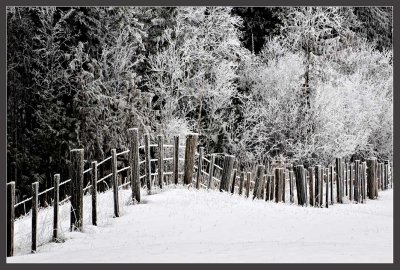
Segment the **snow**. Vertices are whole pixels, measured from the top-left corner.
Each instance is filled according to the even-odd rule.
[[[42,244],[50,239],[52,214],[51,210],[44,209],[39,212],[39,228],[47,223],[47,229],[42,229],[39,235],[40,245],[36,254],[29,254],[30,240],[30,215],[16,221],[16,256],[7,258],[7,263],[123,263],[196,262],[209,263],[218,262],[315,263],[319,262],[326,263],[393,263],[393,190],[381,191],[378,200],[368,200],[366,204],[336,204],[327,208],[302,207],[285,203],[275,203],[249,199],[236,195],[211,191],[168,187],[163,191],[143,198],[143,202],[138,205],[129,205],[130,190],[120,190],[121,217],[112,219],[112,192],[99,194],[99,226],[90,226],[90,197],[85,198],[85,217],[84,232],[68,232],[68,203],[62,207],[62,235],[66,242]],[[24,231],[28,238],[23,241]]]

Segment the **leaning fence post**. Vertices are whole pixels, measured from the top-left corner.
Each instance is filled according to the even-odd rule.
[[[7,257],[9,257],[13,256],[14,252],[14,231],[15,209],[15,182],[13,181],[8,183],[7,184]]]
[[[198,138],[198,134],[194,133],[192,133],[187,135],[186,142],[185,153],[184,174],[184,184],[187,185],[191,184],[193,180],[194,167],[195,161],[195,156]]]
[[[164,143],[163,139],[164,139],[162,135],[158,135],[158,157],[158,176],[159,186],[161,189],[163,185],[164,171]]]
[[[245,172],[241,172],[240,176],[239,189],[238,194],[241,195],[242,195],[244,182],[245,174]],[[267,197],[268,199],[268,194]]]
[[[179,136],[174,136],[174,140],[173,157],[173,172],[174,184],[176,185],[178,184],[179,174]]]
[[[202,174],[203,159],[204,147],[199,147],[199,154],[197,167],[198,167],[196,179],[196,189],[199,189],[200,187],[200,181]]]
[[[354,199],[357,203],[360,202],[360,188],[359,190],[360,182],[360,160],[355,160],[354,173]]]
[[[232,181],[231,188],[231,194],[234,194],[234,192],[236,180],[237,169],[233,169]]]
[[[84,177],[83,173],[84,165],[84,149],[72,149],[71,152],[71,186],[72,193],[71,194],[71,222],[70,227],[71,231],[76,230],[81,230],[83,227],[83,187]]]
[[[232,172],[235,159],[235,156],[231,155],[225,155],[224,160],[223,168],[222,173],[220,185],[220,189],[221,193],[223,191],[229,192],[229,185]]]
[[[210,189],[213,176],[214,168],[215,158],[215,154],[211,154],[211,158],[209,170],[209,176],[207,188]]]
[[[93,161],[92,163],[91,178],[92,190],[91,188],[92,207],[92,225],[97,226],[97,176],[97,161]]]
[[[265,168],[264,165],[258,165],[257,168],[255,182],[253,193],[253,199],[257,198],[258,200],[261,196],[261,193],[263,177],[264,172]]]
[[[32,239],[31,252],[34,253],[36,252],[37,246],[37,225],[38,205],[38,192],[39,184],[40,183],[36,182],[32,184]]]
[[[111,149],[112,161],[111,159],[112,177],[113,196],[114,208],[114,215],[115,217],[119,217],[119,204],[118,193],[117,168],[117,162],[116,149]]]
[[[151,194],[151,188],[152,190],[151,183],[151,171],[150,152],[150,137],[148,133],[147,132],[144,136],[145,146],[145,170],[146,180],[147,190],[148,194]]]
[[[58,241],[58,223],[59,203],[59,188],[60,178],[60,174],[55,174],[54,177],[54,191],[53,214],[54,212],[53,219],[53,241],[56,242]]]
[[[129,160],[130,168],[130,177],[132,193],[132,201],[135,202],[140,202],[140,186],[141,188],[140,179],[139,154],[139,139],[138,128],[129,128],[128,131],[128,136],[130,144]]]
[[[366,161],[364,161],[362,162],[361,171],[361,189],[362,199],[361,201],[363,204],[366,199],[366,187],[367,189],[366,181],[366,177],[367,165]]]

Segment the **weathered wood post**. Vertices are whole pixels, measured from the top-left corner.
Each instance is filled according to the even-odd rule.
[[[334,203],[334,195],[333,190],[334,174],[334,166],[332,165],[330,165],[330,189],[331,205],[335,204]]]
[[[275,176],[275,181],[276,179],[275,186],[275,202],[277,203],[282,201],[282,188],[284,179],[283,169],[281,168],[275,168],[275,172],[274,170]]]
[[[196,150],[198,138],[198,134],[195,133],[191,133],[187,135],[186,142],[185,153],[184,174],[184,184],[187,185],[191,184],[193,180],[194,167]]]
[[[215,158],[215,154],[211,154],[211,159],[209,169],[209,175],[207,188],[210,189],[213,176],[214,170]]]
[[[55,174],[54,177],[54,192],[53,201],[54,199],[53,206],[53,241],[56,242],[58,241],[58,226],[59,202],[59,188],[60,178],[60,174]]]
[[[139,154],[139,137],[138,128],[129,128],[128,130],[128,134],[130,149],[129,154],[130,176],[131,185],[132,193],[132,201],[133,203],[138,202],[140,202],[141,198],[140,197],[140,186],[141,188],[140,179]]]
[[[329,206],[329,168],[325,168],[324,171],[325,169],[325,182],[326,180],[325,187],[325,207],[328,208]]]
[[[36,252],[37,246],[37,220],[39,203],[38,202],[38,194],[39,184],[40,183],[36,182],[32,184],[32,239],[31,252],[34,253]]]
[[[342,165],[342,158],[336,158],[336,166],[335,170],[336,174],[336,183],[337,199],[337,203],[343,203],[342,198],[342,170],[343,172]]]
[[[200,184],[202,175],[203,159],[203,157],[204,147],[199,147],[199,154],[197,168],[198,166],[196,181],[196,189],[198,189],[200,188]]]
[[[349,184],[349,200],[352,201],[354,196],[354,186],[353,188],[354,182],[354,164],[351,163],[350,166]]]
[[[367,196],[366,190],[367,186],[366,184],[367,166],[367,162],[365,161],[362,162],[361,171],[361,189],[362,199],[361,201],[363,204],[366,199],[366,194]]]
[[[310,206],[315,206],[315,199],[317,194],[314,194],[315,189],[316,191],[315,178],[315,174],[314,167],[310,167],[308,168],[309,174],[309,202]]]
[[[266,176],[266,195],[265,200],[268,201],[270,200],[271,180],[271,175],[268,174],[264,176]]]
[[[94,161],[90,164],[92,165],[91,176],[91,183],[92,187],[91,192],[92,214],[92,225],[97,226],[97,182],[98,178],[97,171],[97,161]]]
[[[381,168],[380,172],[381,170],[380,189],[383,190],[383,185],[385,176],[385,172],[384,163],[381,163]]]
[[[259,199],[261,198],[262,186],[263,183],[265,166],[263,165],[258,165],[257,167],[255,180],[254,181],[255,183],[253,193],[253,199]]]
[[[344,164],[344,192],[346,197],[348,194],[347,186],[348,184],[348,164],[346,161]]]
[[[159,186],[162,190],[163,185],[164,175],[164,139],[162,135],[158,135],[157,138],[158,138],[157,143],[158,141],[158,178]]]
[[[232,181],[231,188],[231,194],[234,194],[236,179],[237,169],[233,169]]]
[[[275,191],[274,189],[275,185],[275,177],[274,170],[273,172],[271,168],[271,174],[272,172],[271,179],[270,192],[270,196],[269,200],[274,201],[274,197]]]
[[[373,199],[377,198],[375,188],[376,190],[376,158],[371,158],[367,160],[367,180],[368,190],[368,194],[367,194],[369,199]]]
[[[232,155],[225,155],[224,160],[222,175],[220,185],[220,189],[221,193],[223,191],[229,192],[229,184],[232,172],[235,159],[236,158]]]
[[[290,170],[289,172],[289,176],[290,192],[290,203],[294,203],[294,174],[293,170]]]
[[[174,136],[173,161],[173,172],[174,184],[177,185],[179,181],[179,136]]]
[[[145,176],[147,189],[147,193],[150,194],[151,194],[152,187],[151,182],[151,164],[150,159],[151,161],[150,152],[150,136],[147,132],[145,135],[144,133],[145,151]]]
[[[387,160],[384,165],[384,178],[383,189],[385,189],[385,191],[388,187],[389,170],[389,163]]]
[[[322,191],[323,183],[323,170],[321,165],[317,165],[316,168],[315,174],[316,178],[315,182],[316,182],[315,188],[316,198],[316,206],[317,204],[320,208],[322,205],[322,199],[323,195]]]
[[[282,172],[283,177],[282,175],[283,180],[282,185],[282,200],[285,204],[286,196],[285,197],[286,193],[285,195],[286,192],[286,182],[287,174],[288,174],[286,170],[286,169],[285,170],[283,167]]]
[[[298,201],[298,204],[303,206],[306,204],[305,185],[304,180],[305,182],[305,173],[304,166],[302,165],[299,165],[295,166],[295,171],[296,185]]]
[[[246,183],[247,181],[246,190],[246,198],[248,198],[250,193],[251,176],[251,172],[247,172],[247,176]]]
[[[240,174],[239,191],[238,190],[239,195],[242,195],[243,191],[244,181],[245,176],[245,172],[242,171]]]
[[[7,257],[9,257],[13,256],[14,252],[14,231],[15,209],[14,207],[15,203],[15,181],[14,181],[7,183]]]
[[[111,158],[112,177],[113,196],[114,208],[114,215],[115,217],[119,217],[119,207],[118,184],[117,175],[118,177],[117,170],[117,162],[116,149],[111,149],[111,153],[112,159]]]
[[[308,172],[309,171],[304,168],[304,183],[305,199],[305,205],[308,206],[308,180],[307,180],[309,177]]]
[[[360,202],[360,188],[359,190],[360,182],[360,160],[355,160],[354,173],[354,199],[357,203]]]
[[[83,187],[84,177],[83,173],[84,169],[84,149],[74,149],[70,151],[71,161],[71,206],[71,218],[70,229],[71,231],[78,230],[82,230],[83,226]]]

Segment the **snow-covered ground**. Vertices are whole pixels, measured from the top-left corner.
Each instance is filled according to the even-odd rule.
[[[120,190],[121,217],[112,219],[112,192],[107,192],[99,195],[99,226],[90,226],[90,197],[85,198],[85,225],[84,232],[68,232],[68,204],[61,207],[62,235],[65,243],[46,243],[51,237],[52,211],[46,209],[39,212],[39,245],[37,254],[29,254],[30,242],[30,215],[16,222],[16,255],[6,260],[10,263],[89,263],[99,262],[121,263],[198,262],[210,263],[215,262],[330,262],[336,263],[345,262],[371,263],[376,262],[393,262],[393,190],[379,192],[380,198],[374,201],[368,200],[366,204],[336,204],[328,209],[322,208],[301,207],[294,205],[253,200],[238,196],[213,191],[178,188],[170,188],[160,193],[149,196],[144,196],[143,203],[138,205],[129,205],[130,190]]]

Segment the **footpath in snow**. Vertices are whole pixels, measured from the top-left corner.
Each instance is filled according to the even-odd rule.
[[[63,214],[62,219],[63,237],[66,241],[62,243],[46,243],[46,237],[51,237],[51,210],[41,210],[40,234],[43,244],[39,246],[37,254],[29,254],[30,236],[30,215],[16,222],[16,255],[7,259],[7,263],[143,263],[182,262],[205,263],[221,262],[234,263],[248,262],[283,263],[350,263],[393,263],[393,190],[379,192],[379,200],[368,200],[366,204],[335,204],[328,209],[307,207],[249,199],[216,191],[188,189],[181,188],[168,190],[149,196],[144,196],[143,203],[138,205],[128,205],[130,190],[121,190],[121,217],[112,219],[112,208],[111,191],[99,195],[99,226],[90,226],[90,198],[85,198],[85,217],[84,232],[68,232],[68,204],[62,207]]]

